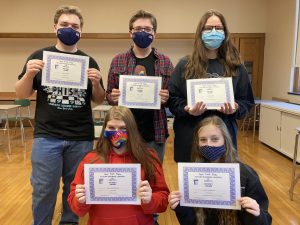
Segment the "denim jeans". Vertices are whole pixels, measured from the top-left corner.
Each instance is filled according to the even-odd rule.
[[[147,142],[148,147],[149,147],[155,150],[156,151],[161,162],[162,164],[163,162],[165,151],[165,143],[157,143],[154,141],[150,141],[152,142]]]
[[[63,191],[62,198],[63,210],[60,223],[78,223],[78,218],[70,209],[67,200],[70,190],[70,185],[73,180],[75,174],[79,163],[88,151],[92,150],[93,145],[93,141],[70,141],[53,138],[35,138],[32,148],[31,159],[32,168],[31,183],[33,189],[32,196],[33,225],[51,225],[56,202],[57,194],[59,190],[60,180],[62,176],[63,186]]]

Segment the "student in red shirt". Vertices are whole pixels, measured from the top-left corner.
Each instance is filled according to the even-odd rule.
[[[161,164],[155,151],[148,148],[139,134],[135,120],[129,108],[118,106],[114,106],[109,110],[104,122],[103,129],[95,149],[86,155],[79,165],[74,179],[71,185],[71,190],[68,199],[69,204],[73,212],[79,216],[83,216],[89,212],[89,219],[88,224],[115,225],[154,225],[153,214],[163,212],[167,209],[169,189],[166,184]],[[137,195],[141,198],[141,205],[122,205],[86,204],[86,200],[84,182],[84,164],[108,163],[112,164],[117,163],[141,163],[141,180]]]

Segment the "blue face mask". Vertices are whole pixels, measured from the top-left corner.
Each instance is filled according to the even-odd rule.
[[[225,36],[224,32],[216,31],[214,28],[212,31],[208,32],[203,32],[202,35],[202,40],[206,48],[213,50],[219,48],[222,44],[225,38]]]
[[[224,155],[225,151],[225,147],[224,145],[216,147],[214,146],[210,146],[206,145],[204,146],[199,146],[198,148],[199,152],[203,157],[209,161],[214,161],[220,158]]]
[[[80,37],[80,33],[79,32],[75,30],[70,27],[66,27],[68,28],[61,28],[57,30],[57,36],[60,41],[66,45],[71,46],[75,44],[79,41]]]
[[[140,32],[138,32],[132,33],[132,38],[134,42],[138,47],[142,48],[146,48],[152,43],[153,39],[153,35],[148,33],[144,31]]]

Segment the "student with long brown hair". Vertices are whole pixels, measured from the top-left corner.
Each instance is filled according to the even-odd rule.
[[[246,69],[241,61],[238,50],[234,47],[230,38],[230,34],[224,17],[220,12],[213,10],[208,10],[202,17],[198,25],[195,36],[194,47],[192,55],[182,58],[176,66],[171,78],[169,85],[169,93],[170,97],[168,102],[170,110],[175,116],[174,123],[174,157],[176,162],[189,162],[191,155],[192,137],[196,124],[207,116],[216,115],[222,118],[226,125],[231,135],[235,147],[237,147],[237,126],[236,119],[240,119],[246,116],[246,115],[254,104],[252,89]],[[204,102],[198,102],[192,107],[187,107],[187,93],[186,80],[191,79],[216,78],[221,78],[223,77],[232,77],[235,104],[233,108],[227,101],[219,110],[207,110]]]
[[[89,224],[96,224],[109,225],[113,224],[124,225],[130,224],[135,225],[153,225],[154,221],[153,214],[165,211],[168,204],[168,197],[169,191],[165,181],[161,164],[155,151],[148,148],[146,144],[141,137],[138,131],[134,117],[130,109],[122,106],[114,106],[109,110],[104,122],[103,129],[97,144],[96,149],[87,154],[83,160],[79,165],[74,179],[71,185],[71,191],[68,200],[71,208],[78,216],[82,216],[89,212]],[[141,163],[141,182],[138,190],[138,194],[141,199],[141,205],[89,205],[85,203],[86,198],[84,184],[84,164],[90,164],[93,163],[98,164],[107,163],[111,164],[122,163]]]
[[[226,126],[222,119],[216,116],[206,118],[199,123],[195,130],[192,154],[192,162],[203,163],[240,163],[241,194],[243,196],[237,200],[241,203],[242,211],[235,210],[185,207],[179,205],[181,195],[179,191],[172,191],[169,196],[170,207],[175,210],[179,222],[183,225],[270,225],[272,221],[272,217],[268,212],[268,206],[269,202],[267,196],[256,172],[249,166],[238,161],[235,155],[235,150],[230,135]]]

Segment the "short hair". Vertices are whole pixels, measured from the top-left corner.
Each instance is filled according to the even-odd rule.
[[[143,10],[140,10],[136,12],[131,18],[129,22],[129,30],[132,30],[133,28],[133,23],[137,20],[141,18],[151,19],[150,20],[151,22],[155,33],[157,29],[157,21],[155,16],[151,13]]]
[[[60,6],[56,11],[54,17],[54,24],[57,24],[59,19],[62,14],[73,14],[77,16],[80,20],[80,26],[82,29],[83,25],[83,19],[80,9],[78,7],[69,5],[70,6],[66,5],[64,6]]]

